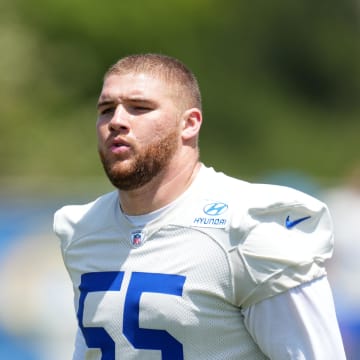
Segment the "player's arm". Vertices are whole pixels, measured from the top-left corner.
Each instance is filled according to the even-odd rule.
[[[264,354],[271,359],[282,360],[294,359],[301,360],[316,360],[320,359],[335,360],[341,360],[346,359],[336,316],[331,290],[327,278],[323,277],[301,285],[276,296],[266,299],[243,310],[245,324],[249,332]]]

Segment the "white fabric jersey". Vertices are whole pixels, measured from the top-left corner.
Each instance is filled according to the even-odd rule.
[[[133,226],[120,210],[118,192],[109,193],[86,205],[64,207],[55,214],[54,230],[60,238],[63,257],[74,286],[76,311],[80,330],[77,344],[84,349],[83,359],[117,360],[122,359],[204,360],[267,359],[245,328],[241,310],[295,287],[325,275],[324,261],[331,256],[333,242],[331,221],[325,205],[312,197],[285,187],[247,183],[203,167],[191,187],[176,201],[176,206],[170,206],[156,218],[140,228]]]

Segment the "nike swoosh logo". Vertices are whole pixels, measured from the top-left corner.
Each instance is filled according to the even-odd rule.
[[[285,223],[286,228],[289,229],[293,228],[294,227],[300,223],[306,220],[311,218],[311,216],[308,216],[304,217],[294,220],[290,220],[290,216],[287,216]]]

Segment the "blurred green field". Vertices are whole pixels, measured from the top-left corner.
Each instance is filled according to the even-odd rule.
[[[356,1],[290,1],[286,0],[243,2],[232,0],[171,1],[171,6],[166,0],[142,1],[112,1],[92,3],[83,0],[51,2],[43,0],[4,0],[0,6],[0,95],[3,103],[0,109],[0,177],[4,183],[22,182],[52,191],[68,180],[82,184],[102,177],[102,170],[97,158],[95,132],[95,105],[105,69],[123,55],[136,52],[161,52],[177,57],[186,63],[198,77],[203,95],[205,121],[201,137],[201,157],[204,162],[228,173],[250,180],[262,178],[274,172],[295,170],[313,177],[321,183],[327,184],[338,181],[359,161],[360,108],[359,103],[360,75],[359,8]]]

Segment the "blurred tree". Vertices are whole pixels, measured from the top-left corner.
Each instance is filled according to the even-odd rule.
[[[191,67],[199,78],[204,100],[205,124],[201,139],[202,157],[205,162],[236,175],[251,178],[274,170],[297,169],[320,178],[337,177],[359,157],[357,134],[360,130],[359,113],[360,67],[359,26],[359,9],[355,0],[340,2],[335,0],[305,1],[285,0],[242,2],[235,0],[175,0],[171,2],[160,0],[105,1],[90,3],[84,0],[63,0],[55,3],[44,0],[8,0],[0,16],[0,45],[3,50],[0,65],[1,96],[4,101],[0,110],[2,139],[0,146],[2,174],[72,176],[97,175],[102,172],[97,161],[94,129],[95,117],[94,105],[101,86],[101,77],[106,68],[120,57],[133,52],[161,52],[178,57]]]

